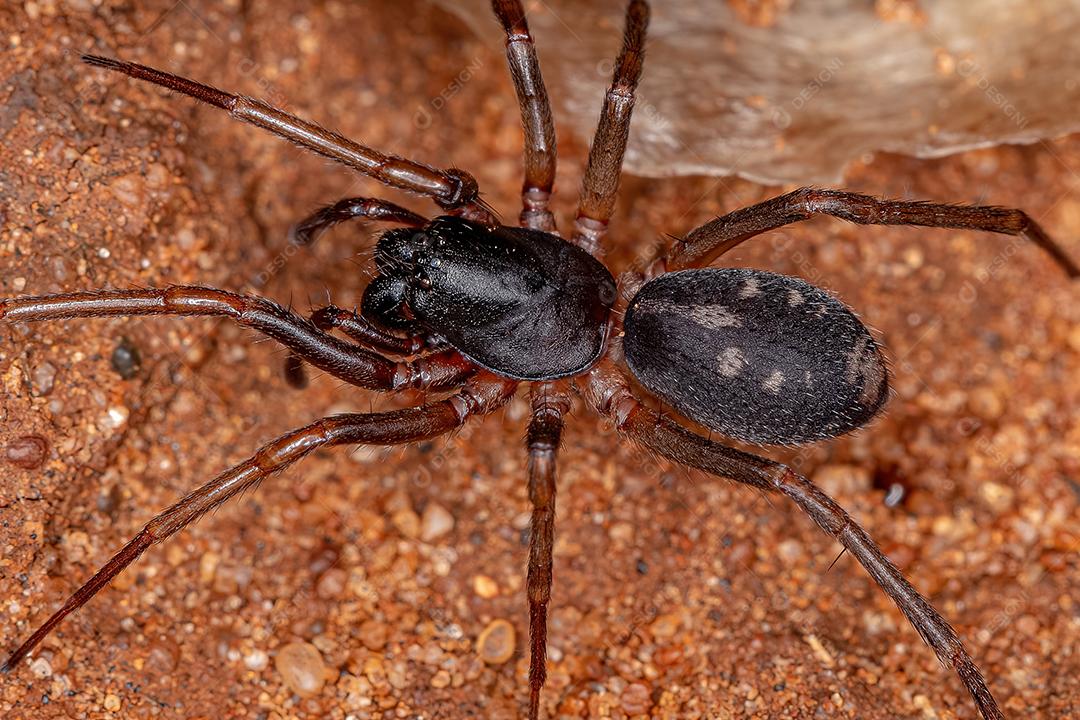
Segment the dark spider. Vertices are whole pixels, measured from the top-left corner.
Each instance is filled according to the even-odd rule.
[[[480,197],[474,177],[459,169],[442,170],[375,151],[261,102],[136,64],[87,55],[85,62],[179,91],[386,183],[433,199],[447,214],[430,220],[380,199],[350,198],[320,210],[296,226],[296,239],[307,243],[333,224],[359,218],[405,225],[380,236],[375,255],[377,274],[364,293],[359,314],[329,305],[305,319],[268,300],[203,287],[98,291],[1,300],[0,318],[8,322],[125,315],[217,315],[260,331],[291,350],[290,377],[299,383],[304,361],[353,386],[388,392],[409,388],[452,394],[417,407],[381,413],[335,415],[286,434],[156,516],[13,653],[2,668],[8,672],[68,614],[81,606],[145,551],[209,511],[323,446],[346,444],[394,445],[437,437],[506,404],[522,381],[530,382],[533,415],[527,432],[529,497],[533,508],[527,586],[531,634],[530,718],[537,718],[546,665],[546,620],[551,584],[555,488],[555,456],[573,390],[629,438],[674,462],[789,497],[862,564],[942,660],[955,668],[985,719],[1004,717],[975,665],[953,630],[846,512],[815,485],[782,464],[725,446],[637,399],[638,386],[700,426],[737,441],[766,444],[796,444],[832,438],[864,425],[880,411],[888,395],[887,371],[878,347],[865,326],[841,303],[805,281],[763,271],[703,268],[735,246],[763,232],[822,213],[862,224],[903,224],[980,230],[1024,236],[1044,249],[1074,278],[1080,270],[1026,213],[1012,209],[890,201],[834,190],[802,189],[715,219],[679,240],[645,272],[627,272],[617,281],[598,259],[614,204],[642,60],[649,9],[645,0],[630,1],[623,43],[592,144],[571,241],[559,238],[548,204],[555,173],[555,139],[550,109],[520,0],[493,0],[494,9],[507,34],[507,56],[521,110],[525,139],[525,175],[519,228],[502,226]],[[341,329],[353,343],[329,334],[332,328]]]

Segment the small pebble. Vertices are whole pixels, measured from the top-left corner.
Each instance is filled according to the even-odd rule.
[[[107,694],[104,700],[104,708],[109,711],[114,712],[120,709],[121,705],[120,698],[114,694]]]
[[[38,468],[45,462],[49,448],[48,443],[44,438],[36,435],[26,435],[13,439],[7,446],[5,450],[5,456],[8,462],[19,467],[30,470]]]
[[[178,648],[173,644],[167,644],[163,642],[151,644],[144,665],[149,671],[160,676],[166,676],[173,672],[178,665]]]
[[[130,411],[126,406],[110,406],[105,413],[98,418],[97,427],[103,431],[109,431],[118,429],[124,426],[127,422],[130,416]]]
[[[52,669],[51,665],[47,659],[40,657],[34,660],[30,665],[30,670],[37,678],[46,678],[52,675]]]
[[[498,665],[509,661],[515,652],[515,631],[512,625],[505,619],[495,619],[480,634],[476,642],[477,653],[484,662],[490,665]]]
[[[329,569],[320,576],[317,582],[316,589],[316,593],[320,598],[329,599],[335,599],[340,597],[344,592],[347,585],[348,577],[348,573],[341,568],[334,567]]]
[[[423,541],[429,543],[450,532],[454,526],[454,518],[445,508],[436,503],[429,503],[425,509],[421,521],[420,537]]]
[[[125,380],[130,380],[136,376],[141,366],[141,355],[138,349],[128,338],[123,337],[114,350],[111,357],[111,364],[114,370]]]
[[[803,549],[802,545],[799,541],[792,539],[788,539],[781,542],[777,547],[777,551],[780,558],[788,563],[791,563],[800,559],[803,553]]]
[[[669,638],[675,635],[682,624],[682,618],[680,614],[676,613],[661,614],[650,624],[650,631],[653,636],[659,638]]]
[[[1040,621],[1034,616],[1026,614],[1017,619],[1017,629],[1023,636],[1031,638],[1035,637],[1040,627]]]
[[[473,587],[475,594],[484,599],[491,599],[499,595],[499,586],[491,577],[484,575],[478,575],[473,578]]]
[[[310,697],[318,694],[322,689],[326,680],[327,668],[317,648],[309,643],[290,643],[278,650],[275,659],[275,666],[287,686],[296,694],[302,697]]]
[[[432,677],[431,686],[438,689],[446,688],[451,684],[451,675],[445,670],[440,670]]]
[[[1011,506],[1014,500],[1015,494],[1012,488],[1002,484],[988,481],[982,484],[979,489],[982,496],[989,505],[997,512],[1004,512]]]
[[[215,576],[217,568],[220,563],[221,558],[219,554],[212,551],[208,551],[201,556],[199,566],[200,581],[204,584],[209,585],[213,580]]]
[[[267,653],[260,649],[256,649],[244,657],[244,664],[250,670],[258,672],[263,670],[269,665],[269,657]]]
[[[366,620],[359,628],[361,643],[368,649],[372,651],[381,651],[385,646],[388,639],[388,629],[385,624],[375,620]]]
[[[996,391],[988,387],[983,387],[973,390],[968,397],[968,405],[973,412],[980,417],[987,420],[995,420],[1001,417],[1004,412],[1005,406],[1003,400]]]
[[[55,385],[55,380],[57,373],[57,368],[52,364],[46,361],[35,367],[32,373],[32,384],[35,391],[39,396],[46,396],[51,393]]]
[[[420,519],[415,512],[410,509],[403,509],[396,512],[392,515],[392,522],[402,535],[408,538],[413,539],[419,537],[420,531]]]
[[[625,688],[620,697],[620,703],[623,710],[631,715],[645,715],[649,713],[652,707],[652,703],[649,689],[646,685],[639,683],[632,683]]]

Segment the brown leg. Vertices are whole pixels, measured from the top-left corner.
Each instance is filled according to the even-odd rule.
[[[420,228],[427,224],[427,220],[419,215],[388,201],[366,198],[348,198],[319,209],[290,229],[290,243],[296,245],[310,245],[327,230],[337,224],[352,220],[367,220],[402,224],[408,227]],[[325,332],[340,326],[345,333],[361,344],[373,350],[405,355],[417,352],[425,346],[421,343],[414,348],[415,338],[403,339],[381,331],[357,315],[330,305],[313,313],[310,318],[317,328]],[[286,379],[292,387],[301,388],[306,387],[307,379],[302,359],[291,351],[285,360],[284,371]]]
[[[522,226],[549,232],[555,232],[555,219],[548,207],[555,177],[557,156],[555,132],[549,100],[542,76],[533,40],[529,32],[521,0],[492,0],[493,9],[507,36],[506,45],[507,60],[520,108],[524,135],[525,176],[522,191],[523,208],[519,220]]]
[[[570,409],[569,396],[547,383],[532,386],[532,416],[527,435],[527,446],[529,454],[528,477],[528,489],[532,510],[527,586],[530,620],[530,720],[538,720],[540,694],[546,679],[547,612],[551,594],[553,557],[556,487],[556,455],[560,442],[564,416]]]
[[[591,403],[601,414],[612,418],[626,436],[674,462],[764,490],[785,494],[810,516],[819,527],[842,544],[863,566],[903,613],[944,664],[951,665],[960,677],[986,720],[1003,720],[1003,716],[983,677],[953,629],[890,561],[866,532],[833,500],[808,480],[779,463],[730,448],[700,436],[643,406],[635,399],[622,375],[609,363],[592,371],[586,392]]]
[[[646,32],[649,19],[649,5],[643,0],[631,0],[628,6],[622,48],[616,62],[612,84],[606,94],[596,132],[593,140],[583,181],[579,207],[572,238],[574,242],[595,255],[602,251],[602,241],[614,209],[622,163],[628,139],[635,92],[642,70]]]
[[[2,667],[3,672],[9,672],[69,614],[86,603],[153,544],[163,541],[199,518],[272,475],[285,469],[318,448],[345,444],[394,445],[427,439],[443,435],[462,425],[470,416],[488,414],[506,402],[513,393],[515,384],[498,378],[480,383],[471,384],[451,398],[425,406],[383,413],[338,415],[326,418],[282,436],[261,448],[252,458],[226,471],[179,501],[155,517],[19,647],[15,650]]]
[[[361,346],[380,352],[390,353],[396,355],[414,355],[425,349],[429,350],[438,347],[419,336],[399,337],[383,331],[354,311],[350,311],[331,305],[319,309],[312,313],[309,319],[319,331],[328,332],[337,327]],[[291,350],[285,360],[284,371],[286,381],[296,389],[307,387],[307,378],[303,359]],[[416,362],[427,362],[428,358]]]
[[[331,305],[319,309],[312,314],[311,319],[316,326],[323,330],[339,329],[355,341],[374,350],[399,355],[413,355],[425,350],[437,349],[446,344],[441,341],[437,341],[417,335],[402,337],[390,334],[377,327],[365,318],[355,312]]]
[[[343,332],[360,345],[378,352],[404,356],[417,354],[423,350],[439,349],[443,345],[430,342],[421,336],[398,337],[382,330],[354,311],[350,311],[331,305],[319,309],[311,314],[310,320],[320,331],[327,332],[337,328]],[[288,383],[295,388],[300,389],[307,387],[307,377],[303,360],[300,356],[291,351],[285,361],[284,374]],[[435,358],[428,357],[418,360],[416,364],[422,364]],[[462,363],[466,362],[459,354],[456,359]]]
[[[674,245],[666,260],[666,269],[673,270],[705,266],[741,243],[764,232],[820,214],[828,215],[864,225],[902,225],[979,230],[1023,237],[1041,247],[1072,277],[1080,276],[1080,269],[1037,223],[1020,210],[988,206],[965,206],[913,201],[884,200],[861,194],[826,189],[803,188],[730,213],[694,230]]]
[[[228,92],[147,66],[91,55],[82,55],[83,62],[159,85],[228,111],[232,117],[264,129],[311,151],[346,165],[387,185],[414,192],[432,198],[442,209],[488,224],[497,224],[492,211],[480,200],[478,185],[471,175],[459,169],[439,170],[421,163],[382,153],[352,141],[311,121],[303,120],[259,100]]]
[[[348,198],[319,209],[293,227],[290,232],[290,242],[299,245],[308,245],[315,241],[320,235],[334,225],[351,220],[367,220],[402,224],[409,227],[420,228],[427,224],[427,220],[421,216],[393,203],[377,199],[363,198]]]
[[[473,365],[460,356],[439,355],[410,362],[398,362],[356,346],[320,330],[311,322],[266,299],[209,288],[185,286],[159,289],[108,290],[0,300],[0,322],[25,322],[71,318],[146,315],[204,316],[225,316],[242,325],[259,331],[280,343],[304,360],[333,376],[356,386],[376,390],[393,390],[408,387],[427,389],[444,389],[456,386],[473,371]]]

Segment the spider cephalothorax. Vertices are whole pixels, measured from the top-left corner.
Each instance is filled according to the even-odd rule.
[[[761,271],[706,268],[726,251],[768,230],[821,213],[864,224],[904,224],[982,230],[1023,236],[1046,250],[1072,278],[1080,275],[1077,265],[1023,212],[1011,209],[883,200],[837,190],[801,189],[729,214],[690,232],[644,272],[624,272],[617,284],[599,259],[613,208],[643,54],[649,6],[642,0],[629,2],[625,34],[586,168],[577,218],[569,241],[558,236],[548,204],[555,174],[555,139],[547,97],[520,0],[494,0],[493,7],[506,33],[508,60],[522,112],[526,151],[520,227],[504,227],[481,200],[473,177],[381,153],[264,103],[137,64],[86,55],[87,62],[187,94],[390,185],[431,198],[445,213],[432,221],[388,201],[348,198],[314,213],[295,228],[295,240],[306,244],[332,224],[359,218],[406,226],[383,234],[375,252],[375,275],[356,313],[330,305],[304,318],[264,298],[201,287],[97,291],[0,300],[0,322],[125,315],[217,315],[261,332],[290,350],[289,377],[299,384],[304,361],[353,386],[386,392],[412,388],[441,394],[418,406],[389,412],[333,415],[287,433],[156,516],[11,655],[4,667],[9,671],[57,625],[154,544],[321,447],[345,444],[396,445],[444,435],[506,404],[522,381],[530,382],[532,415],[527,434],[532,519],[527,587],[530,619],[530,718],[538,718],[545,679],[547,611],[550,598],[556,484],[555,457],[574,391],[625,437],[677,463],[788,497],[864,566],[945,664],[954,667],[985,719],[1003,717],[981,674],[950,625],[906,579],[851,516],[810,481],[780,463],[729,447],[668,413],[652,410],[655,401],[721,436],[762,444],[798,444],[837,436],[867,423],[881,408],[888,394],[887,371],[876,342],[852,312],[825,292],[801,280]]]
[[[525,228],[492,226],[445,215],[416,230],[391,230],[383,235],[376,246],[375,259],[378,272],[363,295],[362,310],[382,326],[440,337],[475,363],[498,374],[520,380],[549,380],[578,374],[594,363],[604,350],[610,308],[615,298],[615,282],[609,271],[589,253],[551,233]]]

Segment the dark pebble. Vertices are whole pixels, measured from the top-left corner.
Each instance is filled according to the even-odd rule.
[[[125,380],[129,380],[135,377],[141,367],[141,355],[137,348],[128,338],[123,337],[114,350],[111,357],[111,364],[114,370]]]
[[[5,456],[10,463],[25,469],[36,469],[44,463],[47,455],[49,446],[47,441],[42,437],[35,435],[25,435],[12,440],[6,447]]]

